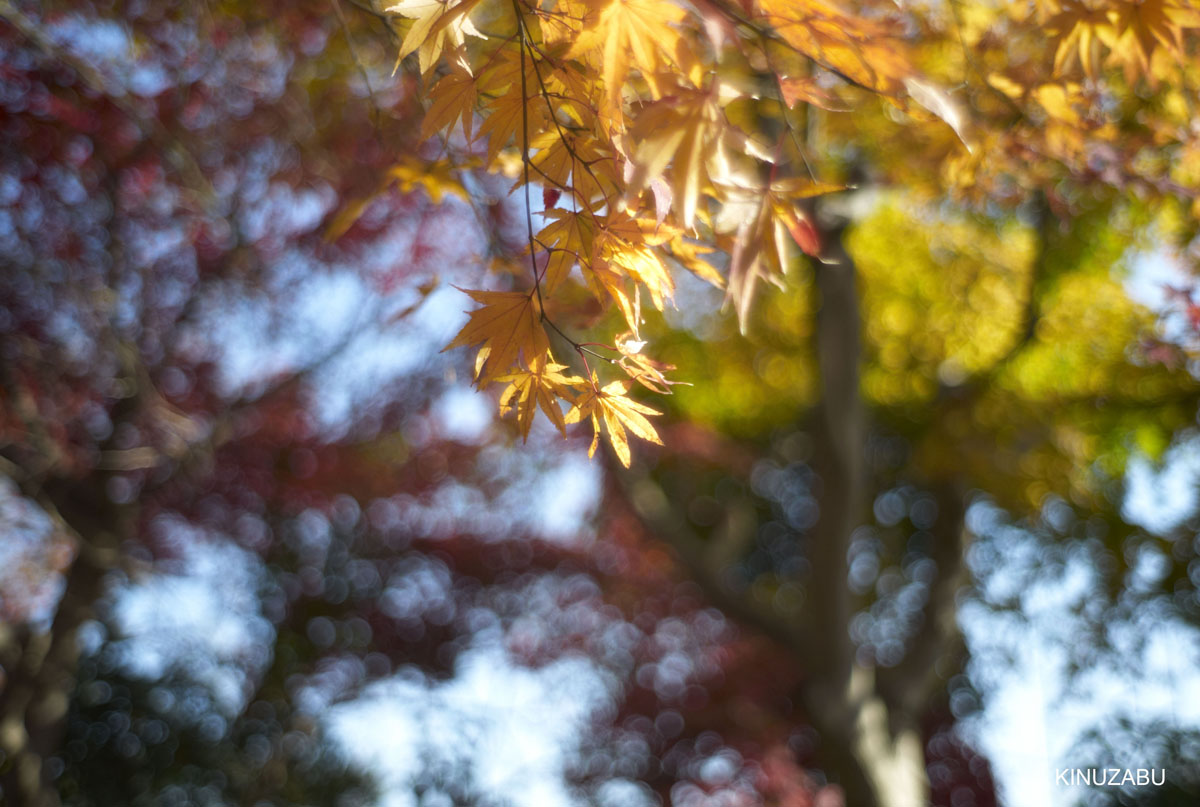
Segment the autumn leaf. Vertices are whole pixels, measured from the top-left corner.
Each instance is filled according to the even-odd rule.
[[[687,270],[714,286],[723,289],[725,285],[725,278],[715,269],[711,263],[699,256],[715,252],[712,248],[697,243],[686,241],[681,237],[676,237],[669,242],[668,247],[671,257]]]
[[[464,44],[466,35],[481,38],[487,38],[471,24],[468,14],[481,0],[401,0],[401,2],[387,8],[387,12],[394,13],[415,20],[401,44],[398,61],[415,51],[418,52],[419,68],[423,75],[428,73],[437,62],[444,48],[448,45],[453,49]]]
[[[333,216],[326,228],[324,235],[326,241],[333,242],[339,239],[349,231],[363,214],[372,201],[379,195],[377,193],[365,198],[356,200],[345,205]]]
[[[405,157],[389,169],[386,175],[386,183],[395,183],[402,193],[408,193],[419,187],[424,189],[434,204],[440,204],[446,191],[452,193],[465,201],[469,200],[469,195],[456,175],[461,170],[472,167],[471,163],[460,165],[455,165],[445,158],[429,163],[423,162],[413,157]],[[478,160],[474,159],[473,164],[477,166]]]
[[[1192,3],[1181,0],[1142,0],[1135,2],[1126,1],[1113,4],[1110,14],[1114,39],[1110,44],[1115,58],[1128,65],[1136,65],[1144,75],[1149,72],[1153,54],[1161,45],[1174,59],[1183,60],[1183,29],[1200,27],[1200,12]]]
[[[913,76],[904,78],[903,84],[911,99],[949,125],[969,151],[973,149],[969,133],[969,124],[963,106],[945,89],[927,80]]]
[[[610,110],[619,110],[622,88],[631,69],[638,70],[655,95],[660,95],[660,70],[675,59],[665,49],[673,43],[679,43],[679,35],[670,25],[684,20],[685,11],[667,0],[591,0],[586,3],[588,10],[580,33],[567,54],[568,58],[590,57],[600,69],[604,87],[604,100]]]
[[[590,7],[587,0],[556,0],[553,13],[545,13],[538,15],[538,25],[544,46],[555,48],[563,45],[570,46],[577,40]]]
[[[832,110],[838,107],[837,102],[819,82],[815,77],[780,77],[778,81],[782,98],[789,109],[794,108],[798,101],[825,109]]]
[[[1046,21],[1046,28],[1056,39],[1054,70],[1056,75],[1066,75],[1077,60],[1086,76],[1093,80],[1099,79],[1103,48],[1111,50],[1111,61],[1123,65],[1132,76],[1150,74],[1153,57],[1160,49],[1176,62],[1184,59],[1183,29],[1200,27],[1200,12],[1189,3],[1178,0],[1124,0],[1110,3],[1098,3],[1085,0],[1062,0],[1059,9]]]
[[[783,222],[792,238],[802,252],[810,256],[818,257],[821,249],[820,238],[809,217],[795,208],[780,204],[775,207],[775,215]]]
[[[511,409],[516,412],[518,426],[523,440],[527,439],[536,409],[540,408],[562,434],[566,436],[566,426],[563,414],[558,402],[560,398],[569,398],[574,388],[587,384],[583,378],[563,373],[568,367],[543,359],[538,359],[529,364],[530,369],[523,368],[516,372],[497,377],[496,381],[509,383],[498,399],[501,416]]]
[[[666,300],[674,294],[675,283],[666,266],[653,248],[674,236],[676,232],[663,227],[657,227],[651,222],[644,223],[625,214],[615,214],[605,219],[596,236],[593,262],[617,269],[620,274],[630,278],[646,288],[655,307],[661,311]],[[631,320],[630,327],[636,331],[640,323]]]
[[[549,127],[542,137],[530,144],[531,149],[538,149],[537,155],[532,158],[531,163],[538,175],[553,188],[569,188],[574,165],[572,144],[569,139],[560,137],[553,127]]]
[[[632,199],[649,183],[662,175],[670,162],[673,203],[685,228],[693,227],[697,205],[706,175],[704,168],[709,146],[719,134],[723,120],[712,93],[707,91],[680,92],[648,105],[639,112],[630,130],[630,139],[637,143],[633,156],[635,168],[627,186],[627,200]]]
[[[1079,84],[1069,83],[1067,84],[1044,84],[1034,90],[1032,95],[1051,117],[1070,125],[1077,126],[1083,122],[1076,108],[1082,105]]]
[[[665,373],[676,369],[675,366],[654,360],[643,352],[646,342],[638,339],[630,332],[617,338],[616,343],[617,350],[620,355],[616,363],[630,378],[653,392],[660,394],[671,394],[670,386],[683,384],[689,386],[686,382],[681,382],[667,379]]]
[[[527,129],[531,140],[535,140],[549,125],[549,117],[544,104],[536,102],[537,77],[531,63],[526,62],[522,81],[522,61],[518,55],[508,54],[480,77],[479,86],[496,95],[485,106],[486,116],[479,130],[479,136],[486,136],[488,140],[486,162],[489,167],[495,165],[500,151],[514,141],[518,152],[524,154],[529,147],[524,138]]]
[[[414,157],[404,157],[388,170],[376,191],[366,197],[349,202],[333,217],[324,234],[325,240],[335,242],[348,232],[364,213],[370,204],[395,185],[404,193],[409,193],[419,187],[424,189],[434,204],[439,204],[447,191],[466,201],[470,196],[456,175],[459,171],[473,167],[479,161],[469,160],[461,164],[453,164],[447,158],[430,162],[422,162]]]
[[[594,259],[585,268],[584,275],[586,284],[594,296],[605,307],[611,302],[617,305],[632,332],[637,334],[640,328],[641,316],[640,296],[635,289],[631,295],[629,288],[630,282],[625,275],[602,259]]]
[[[729,276],[726,288],[726,304],[731,303],[736,312],[741,332],[746,333],[750,308],[761,272],[761,262],[765,240],[772,235],[770,228],[770,206],[764,198],[756,216],[741,221],[735,235],[730,259]]]
[[[832,5],[818,0],[759,0],[759,5],[764,19],[787,43],[819,64],[859,85],[884,95],[899,96],[903,89],[903,80],[915,73],[896,31],[883,24],[847,15]]]
[[[1107,7],[1095,7],[1082,0],[1063,0],[1061,10],[1047,22],[1046,29],[1056,35],[1057,45],[1055,49],[1054,68],[1055,75],[1062,75],[1078,59],[1088,77],[1093,79],[1097,78],[1100,59],[1101,40],[1107,39],[1111,42],[1113,38],[1113,30]]]
[[[544,216],[552,221],[537,234],[537,241],[549,251],[544,277],[543,286],[547,293],[555,291],[567,277],[572,267],[581,260],[588,262],[592,256],[595,221],[590,214],[554,209],[544,211]]]
[[[847,186],[842,184],[815,181],[806,177],[780,177],[772,179],[768,188],[768,193],[778,201],[796,201],[815,197],[847,190]]]
[[[782,178],[773,182],[759,198],[758,205],[753,215],[745,217],[738,227],[732,243],[728,283],[726,287],[726,304],[732,304],[737,314],[740,328],[744,334],[748,325],[750,309],[759,281],[764,279],[780,286],[792,252],[788,243],[793,243],[809,256],[819,259],[821,251],[820,237],[810,218],[796,206],[795,201],[838,191],[845,187],[824,183],[819,183],[801,178]]]
[[[476,367],[476,385],[481,388],[516,366],[522,357],[529,364],[539,361],[549,352],[549,343],[540,318],[540,310],[533,295],[525,292],[503,292],[460,289],[482,306],[469,313],[469,320],[445,350],[463,346],[483,345],[480,352],[485,357]]]
[[[471,141],[477,95],[476,80],[464,67],[455,64],[447,75],[443,76],[429,92],[431,104],[422,123],[421,138],[426,139],[436,133],[453,126],[461,120],[466,140]]]
[[[646,417],[662,414],[658,411],[625,397],[629,390],[630,381],[614,381],[599,389],[593,376],[593,386],[576,403],[563,420],[568,424],[579,422],[586,418],[591,420],[594,432],[589,456],[593,456],[597,446],[603,422],[604,432],[622,465],[627,468],[631,466],[631,455],[626,430],[644,440],[662,445],[661,438]]]

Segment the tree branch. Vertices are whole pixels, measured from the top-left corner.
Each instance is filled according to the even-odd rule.
[[[142,115],[124,91],[112,91],[102,73],[90,63],[57,44],[47,33],[39,21],[29,17],[7,0],[0,0],[0,16],[49,57],[74,69],[87,85],[103,95],[128,116],[131,122],[167,156],[168,160],[179,173],[186,187],[195,192],[202,201],[211,201],[217,195],[191,150],[156,117]]]
[[[652,535],[666,541],[674,549],[694,580],[717,607],[734,619],[764,634],[788,648],[799,658],[810,658],[817,641],[800,622],[786,619],[773,609],[735,591],[722,579],[722,573],[727,567],[730,543],[736,544],[741,539],[736,525],[725,525],[728,531],[722,540],[705,540],[691,529],[677,506],[672,503],[661,487],[648,476],[619,469],[613,465],[610,473],[631,511],[638,515]]]

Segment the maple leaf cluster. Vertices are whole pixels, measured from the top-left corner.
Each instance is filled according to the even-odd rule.
[[[1191,0],[1040,0],[1001,6],[996,19],[971,37],[976,48],[996,54],[973,65],[984,85],[976,94],[977,118],[988,118],[977,128],[982,147],[948,162],[946,177],[953,186],[973,188],[977,195],[1012,203],[1016,196],[1039,188],[1059,209],[1060,183],[1082,180],[1122,192],[1130,190],[1142,198],[1190,202],[1193,217],[1200,217],[1200,147],[1194,133],[1192,101],[1197,92],[1195,31],[1200,28],[1200,11]]]
[[[758,97],[764,75],[782,110],[804,103],[833,105],[812,75],[811,64],[906,104],[906,80],[916,75],[887,22],[869,22],[848,16],[827,3],[762,1],[756,8],[708,1],[685,5],[665,0],[405,0],[387,10],[410,23],[399,50],[399,60],[415,52],[430,102],[421,135],[452,137],[460,131],[469,143],[482,143],[484,168],[516,174],[516,187],[544,187],[540,229],[528,218],[529,287],[524,291],[467,291],[479,306],[449,347],[477,346],[476,384],[507,384],[500,396],[501,412],[513,411],[524,436],[539,409],[564,433],[567,424],[588,420],[609,441],[623,465],[631,462],[627,434],[658,443],[658,435],[646,416],[659,413],[627,397],[634,384],[664,395],[670,392],[669,367],[644,353],[642,305],[663,309],[675,294],[673,271],[686,270],[723,289],[744,324],[758,281],[781,279],[795,249],[817,256],[822,248],[803,201],[842,186],[816,179],[797,153],[791,121],[770,139],[738,103]],[[612,344],[577,342],[547,314],[547,301],[569,285],[580,286],[623,318],[625,333]],[[584,374],[574,374],[554,356],[550,334],[562,337],[579,356]],[[713,265],[712,256],[731,254],[727,268]],[[597,368],[619,373],[618,380],[605,381]]]
[[[1087,77],[1094,81],[1098,79],[1102,62],[1107,61],[1124,69],[1130,82],[1142,74],[1164,76],[1171,61],[1177,64],[1185,59],[1183,29],[1200,27],[1200,12],[1187,0],[1149,0],[1109,2],[1089,2],[1085,0],[1062,0],[1062,2],[1044,2],[1039,10],[1045,18],[1046,28],[1055,35],[1054,74],[1065,75],[1077,60]]]
[[[626,433],[657,442],[657,433],[643,416],[657,413],[626,396],[635,382],[657,393],[670,393],[669,367],[645,354],[643,305],[661,310],[674,298],[674,272],[688,271],[721,288],[744,328],[761,281],[780,282],[797,252],[825,260],[812,198],[846,189],[847,177],[820,177],[805,147],[817,112],[844,112],[851,94],[869,97],[909,119],[929,121],[954,134],[942,157],[950,185],[987,187],[988,170],[1028,178],[1032,151],[1085,173],[1096,162],[1096,140],[1114,140],[1116,128],[1096,120],[1099,71],[1123,71],[1127,82],[1162,79],[1185,50],[1183,30],[1200,26],[1200,13],[1184,0],[1050,0],[1007,6],[1008,26],[1054,38],[1043,67],[1028,61],[984,74],[978,85],[1023,112],[1015,125],[1006,109],[986,120],[968,119],[959,93],[943,89],[944,80],[922,71],[912,43],[920,28],[891,3],[855,2],[853,12],[823,0],[406,0],[387,9],[406,30],[397,58],[415,54],[429,103],[421,136],[442,138],[447,153],[463,147],[488,170],[507,173],[525,193],[528,267],[507,269],[528,279],[524,291],[469,291],[479,307],[449,347],[477,346],[476,384],[505,383],[500,411],[513,411],[524,436],[539,408],[559,428],[588,418],[599,436],[603,428],[621,462],[630,463]],[[624,334],[612,344],[575,340],[558,321],[552,301],[580,289],[622,318]],[[552,335],[577,353],[582,374],[573,374],[554,352]],[[531,187],[541,185],[544,211],[532,210]],[[605,381],[599,371],[619,373],[620,382]]]

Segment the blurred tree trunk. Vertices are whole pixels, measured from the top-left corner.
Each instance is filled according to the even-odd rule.
[[[908,681],[889,693],[882,692],[875,668],[861,664],[849,628],[855,609],[848,581],[848,557],[853,531],[866,521],[870,498],[866,468],[867,412],[861,396],[859,370],[862,359],[862,326],[854,262],[843,245],[844,221],[823,222],[814,206],[808,215],[817,225],[823,249],[816,276],[820,305],[817,327],[821,396],[817,420],[815,466],[824,483],[820,518],[812,541],[812,577],[807,615],[814,644],[805,659],[812,676],[803,699],[840,775],[849,805],[877,805],[881,807],[917,807],[928,803],[929,795],[920,722],[925,693],[916,694],[917,681]],[[939,633],[928,638],[940,652],[944,637]]]
[[[109,494],[109,484],[115,473],[105,467],[104,458],[118,455],[112,435],[99,447],[97,463],[87,471],[61,469],[43,453],[14,450],[5,460],[22,494],[37,504],[75,545],[75,556],[65,575],[63,591],[47,630],[27,623],[0,629],[0,720],[0,752],[0,785],[3,789],[3,804],[18,807],[54,807],[60,803],[56,779],[61,770],[49,762],[61,749],[80,656],[79,629],[96,614],[96,607],[103,597],[109,573],[123,565],[122,544],[135,538],[136,503],[118,504]],[[122,358],[124,386],[130,393],[111,406],[112,434],[117,435],[123,422],[134,422],[143,405],[137,380],[141,371],[135,349],[118,343],[113,350]],[[44,427],[33,411],[25,417],[26,427],[36,432]],[[6,384],[3,391],[10,399],[22,393]]]
[[[49,628],[43,631],[28,625],[7,628],[0,642],[0,662],[6,674],[0,694],[0,714],[5,719],[0,733],[0,748],[4,753],[0,782],[3,787],[4,804],[16,807],[52,807],[59,802],[53,767],[47,763],[59,751],[79,657],[78,631],[93,615],[107,575],[117,563],[121,517],[106,495],[102,475],[97,474],[76,484],[48,484],[38,499],[61,519],[61,525],[77,535],[78,552],[66,576],[64,590]]]
[[[937,566],[918,633],[910,639],[905,657],[896,667],[882,668],[860,661],[849,627],[858,607],[849,585],[848,551],[856,527],[868,522],[871,491],[867,468],[868,412],[860,391],[862,328],[855,265],[841,241],[846,221],[823,219],[813,206],[807,212],[824,247],[816,272],[816,288],[820,298],[817,333],[822,395],[812,423],[815,450],[812,464],[821,479],[820,519],[812,534],[809,558],[812,569],[803,616],[798,620],[755,596],[752,588],[732,589],[725,572],[754,542],[758,526],[751,506],[743,518],[727,514],[727,523],[709,536],[696,535],[686,520],[687,502],[673,501],[649,476],[631,477],[618,471],[631,505],[654,534],[669,541],[713,602],[731,617],[757,629],[789,649],[807,673],[800,700],[822,739],[820,747],[828,773],[844,788],[847,807],[923,807],[929,803],[930,788],[926,770],[922,724],[932,694],[958,656],[960,646],[955,615],[955,595],[962,582],[965,492],[947,481],[933,485],[938,507],[931,556]]]

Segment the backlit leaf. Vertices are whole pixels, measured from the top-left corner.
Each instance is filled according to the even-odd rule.
[[[471,312],[467,323],[444,351],[457,347],[481,344],[488,353],[483,363],[476,367],[476,384],[481,388],[507,372],[523,358],[528,363],[538,362],[549,350],[549,343],[540,318],[540,312],[533,294],[522,292],[504,292],[468,290],[463,291],[482,306]]]

